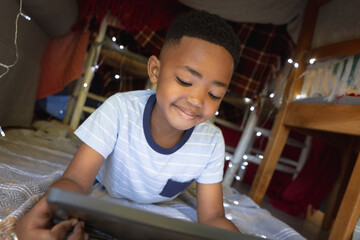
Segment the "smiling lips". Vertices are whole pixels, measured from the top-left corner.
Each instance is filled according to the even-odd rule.
[[[176,105],[175,106],[179,111],[182,116],[188,120],[192,120],[199,116],[199,114],[195,112],[187,110],[187,109]]]

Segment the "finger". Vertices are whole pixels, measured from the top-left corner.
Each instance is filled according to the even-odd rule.
[[[51,230],[51,234],[55,236],[56,236],[57,239],[64,239],[67,234],[78,222],[78,220],[76,219],[70,219],[61,222],[55,225]]]
[[[78,222],[75,226],[73,230],[73,233],[69,236],[68,240],[77,240],[82,239],[80,240],[87,239],[87,234],[84,233],[84,222]]]

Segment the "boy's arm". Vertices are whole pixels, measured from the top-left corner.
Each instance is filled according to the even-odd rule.
[[[198,222],[201,223],[221,228],[228,230],[239,232],[239,231],[233,223],[225,217],[225,213],[223,205],[223,201],[222,188],[221,181],[220,183],[210,184],[205,184],[197,183],[196,187],[197,191],[197,210]]]
[[[60,180],[53,184],[52,187],[56,187],[61,188],[65,190],[76,192],[84,194],[88,194],[91,187],[98,172],[99,171],[104,160],[103,156],[87,145],[84,142],[79,148],[70,164],[60,179]]]
[[[79,148],[73,159],[61,178],[51,186],[54,187],[61,188],[65,190],[86,194],[88,193],[99,170],[104,160],[102,156],[90,147],[83,143]],[[76,221],[70,221],[62,222],[52,227],[49,208],[46,201],[46,194],[45,194],[26,215],[20,219],[16,227],[16,233],[19,239],[60,239],[62,235],[72,228],[72,226],[78,225]],[[73,239],[84,239],[82,226],[77,226],[74,231],[74,235],[76,229],[79,234]]]

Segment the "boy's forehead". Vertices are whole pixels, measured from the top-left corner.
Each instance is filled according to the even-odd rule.
[[[216,44],[203,39],[198,38],[189,36],[184,36],[178,41],[170,41],[166,43],[163,47],[161,51],[161,55],[166,55],[175,53],[178,55],[190,55],[190,56],[197,53],[198,55],[201,51],[197,51],[200,47],[204,49],[208,49],[209,51],[213,50],[214,46],[216,48],[222,48],[224,51],[226,55],[230,56],[233,61],[231,54],[222,46]]]
[[[162,54],[160,57],[161,64],[166,66],[170,65],[177,69],[186,70],[191,73],[193,71],[188,71],[189,68],[196,71],[201,75],[207,78],[227,80],[224,82],[230,81],[233,71],[234,62],[230,53],[222,46],[197,38],[184,36],[178,43],[174,42],[164,47]]]

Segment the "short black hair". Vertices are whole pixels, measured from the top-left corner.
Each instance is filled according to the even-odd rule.
[[[239,61],[240,49],[240,41],[238,37],[233,30],[231,25],[227,23],[224,19],[217,15],[209,13],[205,11],[195,10],[190,10],[190,11],[180,14],[171,24],[167,31],[164,42],[164,45],[168,43],[179,44],[181,40],[181,38],[185,36],[198,38],[221,46],[225,48],[229,52],[233,58],[234,62],[234,70],[237,65]]]

